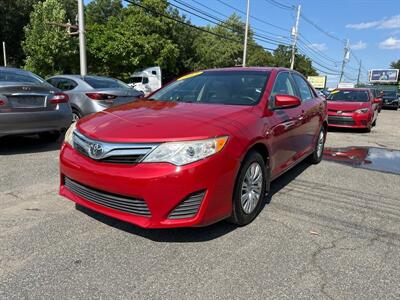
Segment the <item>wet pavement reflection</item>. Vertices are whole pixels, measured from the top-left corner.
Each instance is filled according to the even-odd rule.
[[[354,167],[389,173],[397,174],[400,175],[400,151],[391,149],[372,147],[356,147],[334,148],[326,147],[324,150],[323,160],[340,163]]]

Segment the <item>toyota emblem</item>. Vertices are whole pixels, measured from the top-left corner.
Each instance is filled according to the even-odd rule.
[[[90,145],[90,154],[93,158],[98,159],[102,157],[103,153],[103,147],[102,145],[98,143],[95,143]]]

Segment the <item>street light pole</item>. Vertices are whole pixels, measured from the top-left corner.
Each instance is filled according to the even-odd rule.
[[[78,10],[79,40],[80,60],[80,72],[82,77],[87,75],[87,70],[86,49],[85,32],[84,13],[84,9],[83,0],[78,0]]]
[[[3,52],[3,58],[5,68],[7,66],[6,53],[6,46],[5,41],[2,42]]]
[[[298,37],[298,31],[301,8],[301,5],[298,5],[297,8],[297,13],[295,25],[292,30],[293,41],[292,46],[292,52],[290,69],[292,69],[294,68],[295,56],[297,41]]]
[[[250,4],[250,0],[247,0],[247,4],[246,19],[245,34],[244,43],[243,60],[243,67],[247,66],[246,65],[247,49],[248,32],[249,24],[249,16]]]

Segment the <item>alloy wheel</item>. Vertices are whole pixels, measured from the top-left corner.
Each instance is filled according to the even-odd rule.
[[[264,178],[262,170],[260,164],[257,162],[253,162],[248,168],[242,182],[241,189],[241,204],[243,211],[247,214],[251,214],[257,206],[258,202],[260,201],[263,183]]]

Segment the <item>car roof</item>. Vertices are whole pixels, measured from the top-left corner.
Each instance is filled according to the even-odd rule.
[[[205,72],[212,72],[231,71],[233,72],[238,71],[236,72],[245,71],[258,71],[262,72],[276,70],[281,70],[294,71],[287,68],[279,67],[229,67],[225,68],[218,68],[202,70]]]
[[[91,75],[87,75],[83,77],[81,75],[73,74],[61,74],[57,75],[54,75],[49,78],[58,77],[74,79],[83,79],[84,77],[93,78],[102,78],[113,79],[115,78],[105,76]]]
[[[338,90],[353,91],[369,91],[372,89],[368,88],[337,88],[334,90]]]
[[[11,71],[23,73],[30,73],[32,72],[23,69],[10,67],[1,67],[0,65],[0,71]]]

